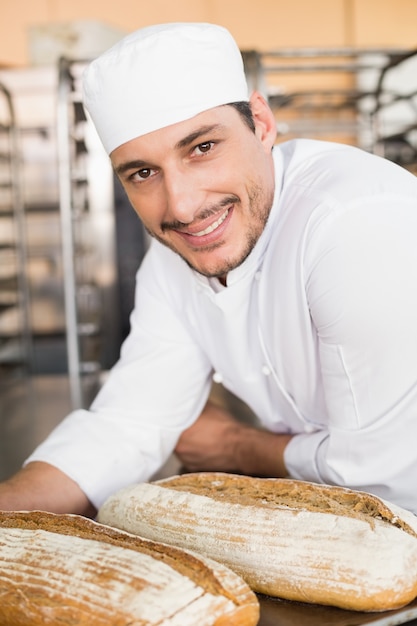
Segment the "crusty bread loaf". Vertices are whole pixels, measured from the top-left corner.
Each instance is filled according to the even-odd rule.
[[[225,567],[210,560],[176,548],[145,540],[121,531],[109,528],[79,516],[57,515],[40,512],[0,512],[0,625],[5,626],[70,626],[194,626],[254,626],[259,620],[259,605],[255,595],[241,578]]]
[[[98,518],[103,522],[152,539],[191,549],[225,564],[242,576],[256,592],[292,600],[332,605],[351,610],[374,611],[388,610],[406,605],[417,596],[417,518],[410,513],[368,494],[347,489],[287,479],[262,479],[216,473],[189,474],[151,483],[131,486],[110,497],[100,510]]]

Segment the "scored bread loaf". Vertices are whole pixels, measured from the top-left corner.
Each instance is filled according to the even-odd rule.
[[[5,626],[75,625],[80,626],[255,626],[259,618],[259,604],[255,595],[241,578],[224,566],[205,558],[176,548],[145,540],[76,515],[58,515],[40,512],[0,512],[0,625]]]
[[[357,611],[380,611],[402,607],[417,597],[417,518],[409,512],[364,492],[288,479],[263,479],[220,473],[198,473],[178,476],[154,482],[130,486],[111,496],[99,510],[98,520],[142,536],[192,550],[223,563],[242,576],[255,592],[292,600],[329,605]]]

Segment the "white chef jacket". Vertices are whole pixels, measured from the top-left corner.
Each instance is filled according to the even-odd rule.
[[[182,431],[196,421],[210,393],[212,374],[253,409],[264,427],[274,432],[296,433],[285,450],[285,462],[291,477],[367,490],[417,513],[417,178],[397,165],[350,146],[304,139],[285,142],[274,149],[276,191],[273,207],[263,234],[245,262],[229,274],[226,288],[212,289],[212,281],[194,272],[173,252],[154,240],[138,272],[135,307],[131,317],[131,332],[121,349],[121,357],[89,410],[79,410],[70,414],[27,460],[42,460],[57,466],[77,482],[97,508],[114,491],[129,483],[148,480],[170,455]]]

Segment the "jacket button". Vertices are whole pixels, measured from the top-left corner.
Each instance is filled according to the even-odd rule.
[[[267,365],[263,365],[261,370],[263,375],[268,376],[271,374],[271,370],[269,366]]]
[[[312,433],[316,431],[316,427],[313,425],[315,424],[307,423],[304,426],[304,431],[307,433]]]
[[[214,372],[213,376],[212,378],[215,383],[222,383],[223,381],[223,375],[219,372]]]

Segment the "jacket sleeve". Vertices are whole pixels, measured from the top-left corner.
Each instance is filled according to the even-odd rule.
[[[148,480],[161,466],[171,453],[182,431],[197,418],[204,406],[210,390],[210,366],[205,356],[190,336],[175,305],[165,297],[151,260],[146,258],[139,272],[136,291],[136,305],[131,317],[131,332],[121,349],[121,356],[89,410],[78,410],[68,415],[26,461],[41,460],[56,466],[76,481],[95,506],[99,507],[106,497],[116,490],[130,483]]]

